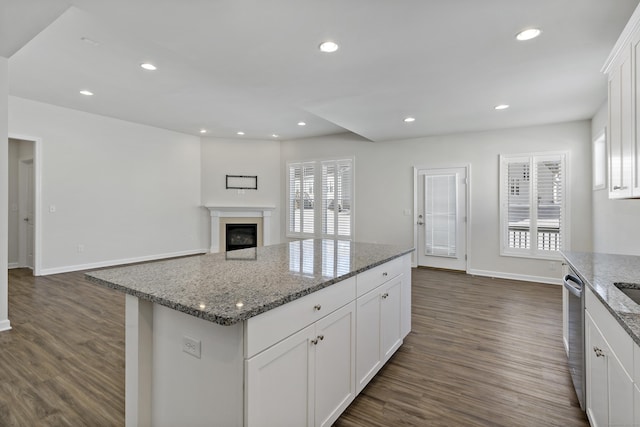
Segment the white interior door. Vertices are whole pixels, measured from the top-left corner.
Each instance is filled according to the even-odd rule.
[[[417,264],[423,266],[467,271],[466,259],[467,179],[467,169],[464,167],[452,168],[417,169],[417,176],[417,238],[418,242],[417,259]]]
[[[19,261],[20,267],[27,267],[34,270],[34,230],[35,220],[34,216],[35,212],[34,206],[35,202],[34,172],[33,159],[24,160],[19,163],[19,210],[21,221],[19,229]]]

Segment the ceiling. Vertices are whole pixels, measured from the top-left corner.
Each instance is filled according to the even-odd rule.
[[[195,135],[205,128],[211,136],[258,139],[291,139],[351,132],[375,142],[426,136],[543,124],[591,118],[606,99],[606,78],[599,71],[639,0],[184,0],[3,0],[0,12],[0,56],[9,57],[9,90],[11,95]],[[532,26],[543,30],[539,38],[524,42],[515,41],[515,33]],[[319,52],[318,44],[331,39],[341,47],[333,54]],[[145,61],[157,65],[158,71],[144,71],[138,66]],[[511,108],[500,111],[493,110],[497,104],[509,104]],[[95,96],[79,95],[81,89],[91,90]],[[417,118],[412,124],[402,121],[407,115]]]

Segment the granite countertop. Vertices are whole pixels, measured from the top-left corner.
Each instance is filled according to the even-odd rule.
[[[208,254],[100,270],[87,273],[86,277],[89,281],[121,291],[221,325],[231,325],[272,309],[403,255],[413,252],[413,248],[379,244],[353,242],[327,239],[311,239],[256,248],[245,249],[224,253]]]
[[[640,306],[633,301],[615,286],[615,282],[640,283],[640,256],[577,252],[562,252],[568,263],[578,274],[583,281],[589,286],[636,343],[640,346]]]

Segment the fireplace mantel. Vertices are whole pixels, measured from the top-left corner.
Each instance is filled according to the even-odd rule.
[[[207,205],[203,206],[209,210],[211,219],[211,241],[210,252],[215,253],[220,252],[220,218],[228,217],[233,218],[262,218],[262,241],[264,246],[271,244],[271,216],[276,207],[271,206],[217,206]]]

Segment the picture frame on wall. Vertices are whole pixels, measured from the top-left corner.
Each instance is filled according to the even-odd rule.
[[[258,176],[234,175],[226,175],[226,189],[241,189],[258,190]]]

